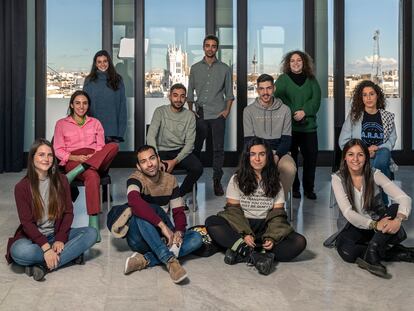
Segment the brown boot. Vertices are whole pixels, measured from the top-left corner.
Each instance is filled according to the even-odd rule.
[[[213,184],[214,194],[217,196],[222,196],[224,195],[224,191],[222,185],[221,186],[221,181],[218,179],[213,179]]]
[[[170,259],[167,264],[167,268],[169,272],[170,276],[174,283],[179,283],[185,279],[187,278],[187,274],[185,270],[180,264],[178,260],[174,257]]]

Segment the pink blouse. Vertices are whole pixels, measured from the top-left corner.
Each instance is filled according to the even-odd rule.
[[[83,148],[90,148],[98,151],[102,149],[105,144],[104,134],[104,130],[101,124],[97,119],[87,116],[84,126],[79,126],[71,116],[58,120],[55,126],[54,137],[54,142],[53,144],[56,156],[60,161],[59,165],[66,165],[70,155],[73,151]]]

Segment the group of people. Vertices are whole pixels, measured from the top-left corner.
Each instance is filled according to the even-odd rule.
[[[314,183],[318,148],[316,116],[320,105],[321,91],[313,72],[312,59],[303,51],[291,51],[282,60],[283,73],[276,81],[268,74],[259,75],[256,84],[258,97],[243,111],[244,147],[237,170],[227,185],[225,209],[205,220],[205,228],[216,246],[225,252],[224,260],[228,265],[245,262],[256,267],[259,273],[267,275],[271,272],[275,261],[290,261],[306,249],[306,239],[289,224],[284,206],[289,190],[296,199],[301,197],[297,166],[299,151],[303,156],[303,195],[309,199],[317,200]],[[121,76],[117,74],[107,52],[101,51],[95,55],[90,75],[86,79],[83,91],[75,91],[69,102],[68,116],[57,122],[52,144],[43,139],[36,140],[29,152],[27,175],[15,186],[15,198],[21,224],[8,245],[7,259],[25,267],[28,274],[40,281],[47,272],[69,263],[84,263],[83,253],[100,240],[98,215],[100,211],[99,183],[100,173],[107,171],[119,148],[118,144],[124,140],[126,125],[126,111],[125,90]],[[220,41],[213,35],[208,35],[203,42],[204,58],[191,67],[188,89],[182,84],[174,84],[169,91],[170,104],[156,108],[147,133],[147,144],[138,148],[136,170],[127,180],[128,204],[119,210],[109,226],[111,231],[125,238],[133,253],[125,262],[124,274],[161,264],[166,266],[173,282],[179,283],[187,278],[187,273],[177,259],[198,250],[204,243],[202,236],[196,231],[186,229],[185,209],[193,187],[203,172],[200,154],[205,140],[211,133],[213,150],[213,188],[216,196],[225,195],[221,181],[223,174],[225,124],[233,102],[231,69],[215,57]],[[414,261],[414,250],[400,245],[406,236],[401,224],[410,215],[411,199],[390,180],[391,151],[397,139],[393,114],[385,110],[385,97],[380,87],[373,82],[364,81],[355,88],[351,111],[344,124],[339,141],[343,152],[339,171],[332,175],[332,185],[343,226],[324,244],[336,247],[341,258],[348,262],[354,262],[371,273],[384,277],[388,275],[382,260]],[[75,178],[84,180],[89,227],[71,229],[73,210],[69,184]],[[188,172],[180,187],[172,173],[178,167]],[[388,195],[393,203],[388,207]],[[187,101],[189,109],[183,107]]]

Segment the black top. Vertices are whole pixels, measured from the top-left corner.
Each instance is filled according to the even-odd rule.
[[[368,146],[375,145],[379,146],[379,145],[383,144],[384,138],[384,132],[380,112],[378,111],[374,114],[370,114],[364,111],[362,122],[361,131],[361,138],[364,143]]]
[[[305,82],[307,77],[306,76],[303,72],[298,74],[292,73],[294,72],[290,72],[288,73],[289,77],[293,80],[293,82],[299,86],[302,86]]]

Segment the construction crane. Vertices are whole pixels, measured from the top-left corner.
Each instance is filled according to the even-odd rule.
[[[372,71],[371,78],[372,76],[372,81],[380,85],[384,84],[383,83],[383,77],[381,60],[380,53],[380,47],[379,42],[380,36],[380,32],[378,29],[374,32],[373,39],[373,48],[372,67]]]

